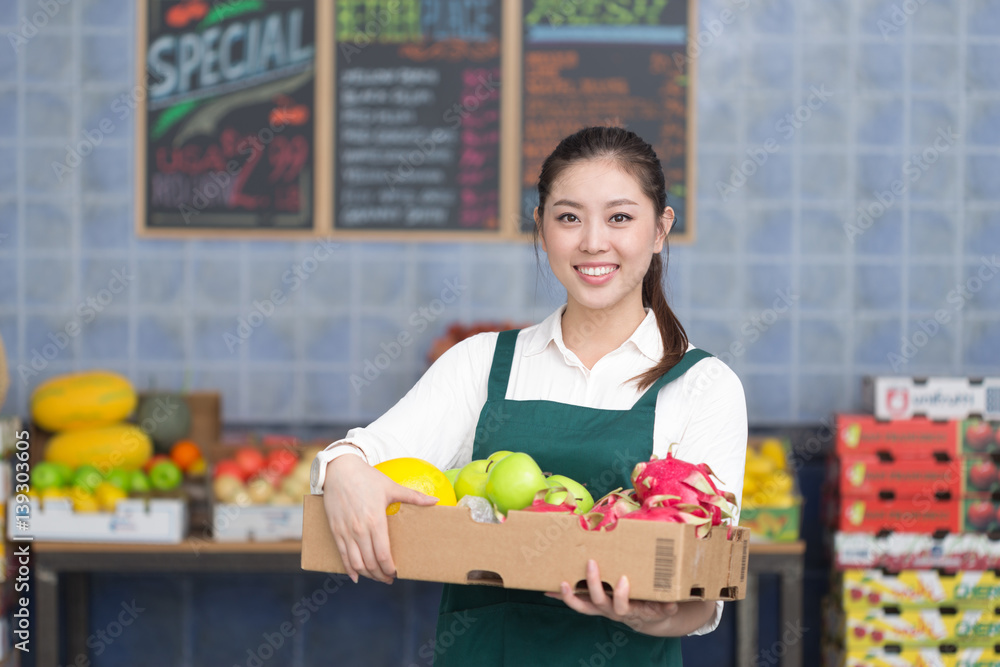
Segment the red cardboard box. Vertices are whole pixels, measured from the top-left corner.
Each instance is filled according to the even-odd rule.
[[[1000,531],[1000,500],[987,498],[979,499],[967,498],[962,501],[962,526],[964,531],[984,533]]]
[[[924,459],[933,458],[935,454],[955,459],[959,452],[959,435],[957,422],[951,421],[933,421],[923,418],[917,418],[900,421],[881,421],[870,415],[837,414],[836,419],[836,436],[835,451],[840,456],[888,454],[897,459]]]
[[[964,463],[956,460],[942,461],[933,459],[909,460],[905,459],[885,461],[874,455],[842,456],[839,462],[838,487],[841,496],[882,496],[904,500],[922,497],[930,498],[940,494],[947,494],[954,499],[963,493]],[[983,473],[990,472],[984,469]]]
[[[961,504],[958,499],[944,500],[935,500],[933,496],[917,498],[910,500],[903,499],[885,500],[873,495],[872,497],[845,497],[841,499],[838,527],[841,532],[864,532],[877,533],[885,531],[894,532],[916,533],[959,532],[962,528],[960,518]]]

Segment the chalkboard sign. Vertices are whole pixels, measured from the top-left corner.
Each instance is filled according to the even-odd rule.
[[[496,0],[400,0],[396,2],[372,2],[368,0],[338,0],[334,10],[334,70],[333,231],[386,232],[479,232],[496,235],[500,232],[501,70],[501,3]]]
[[[286,233],[314,233],[315,218],[315,50],[317,21],[314,0],[233,0],[224,3],[193,0],[142,0],[139,5],[141,96],[146,103],[138,119],[137,222],[140,233],[187,233],[196,230]]]
[[[629,128],[652,144],[663,165],[668,189],[668,202],[678,215],[670,236],[672,240],[690,240],[693,234],[693,188],[694,166],[693,133],[688,124],[694,102],[693,78],[685,68],[689,26],[694,25],[693,3],[688,0],[648,0],[643,2],[523,0],[523,128],[521,229],[529,233],[533,225],[532,211],[537,204],[537,179],[543,159],[554,149],[560,139],[587,125],[614,125]]]

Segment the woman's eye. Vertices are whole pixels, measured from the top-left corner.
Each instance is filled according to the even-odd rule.
[[[611,221],[617,223],[623,223],[631,220],[631,217],[625,214],[617,214],[611,217]]]
[[[577,222],[578,218],[574,214],[570,213],[564,213],[557,219],[567,222]]]

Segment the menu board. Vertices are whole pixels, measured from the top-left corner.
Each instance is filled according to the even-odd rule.
[[[538,202],[537,181],[542,162],[562,138],[588,125],[623,126],[635,132],[654,147],[664,169],[668,191],[668,203],[678,215],[670,238],[690,236],[693,198],[687,197],[693,177],[693,150],[689,149],[688,111],[694,98],[691,81],[685,68],[688,27],[692,18],[688,0],[647,0],[642,2],[523,0],[523,145],[521,175],[521,231],[530,232],[533,225],[532,211]]]
[[[338,0],[334,12],[334,77],[333,230],[396,231],[499,231],[501,35],[501,3],[496,0],[400,0],[389,3],[366,0]]]
[[[314,0],[239,0],[223,3],[193,0],[142,0],[140,7],[140,70],[145,74],[138,89],[145,104],[139,120],[138,209],[140,232],[174,230],[313,231],[314,221],[314,108],[316,11]]]

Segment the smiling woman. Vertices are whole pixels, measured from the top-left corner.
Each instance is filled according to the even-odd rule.
[[[746,403],[740,381],[725,364],[689,344],[686,333],[664,297],[662,251],[675,214],[667,205],[664,173],[653,149],[635,134],[622,128],[591,127],[565,138],[541,166],[535,233],[553,271],[567,291],[567,302],[541,323],[521,330],[483,333],[466,338],[440,356],[412,390],[390,410],[366,428],[356,428],[317,456],[312,473],[313,493],[323,493],[327,517],[342,560],[352,578],[364,575],[390,583],[395,573],[385,520],[385,507],[393,502],[433,505],[434,499],[400,486],[371,467],[385,460],[407,456],[421,458],[441,469],[457,468],[507,449],[530,456],[542,470],[554,470],[583,483],[593,498],[632,484],[628,474],[635,463],[666,454],[676,442],[676,457],[695,464],[706,463],[718,474],[722,489],[740,498],[747,441]],[[586,570],[587,594],[574,594],[570,581],[548,593],[479,586],[445,585],[438,623],[438,645],[449,647],[434,658],[436,667],[459,665],[591,664],[595,647],[614,646],[615,664],[680,666],[680,636],[713,631],[721,616],[722,602],[654,603],[630,599],[630,582],[623,576],[606,594],[596,562]],[[450,630],[460,621],[475,623],[459,637]]]

